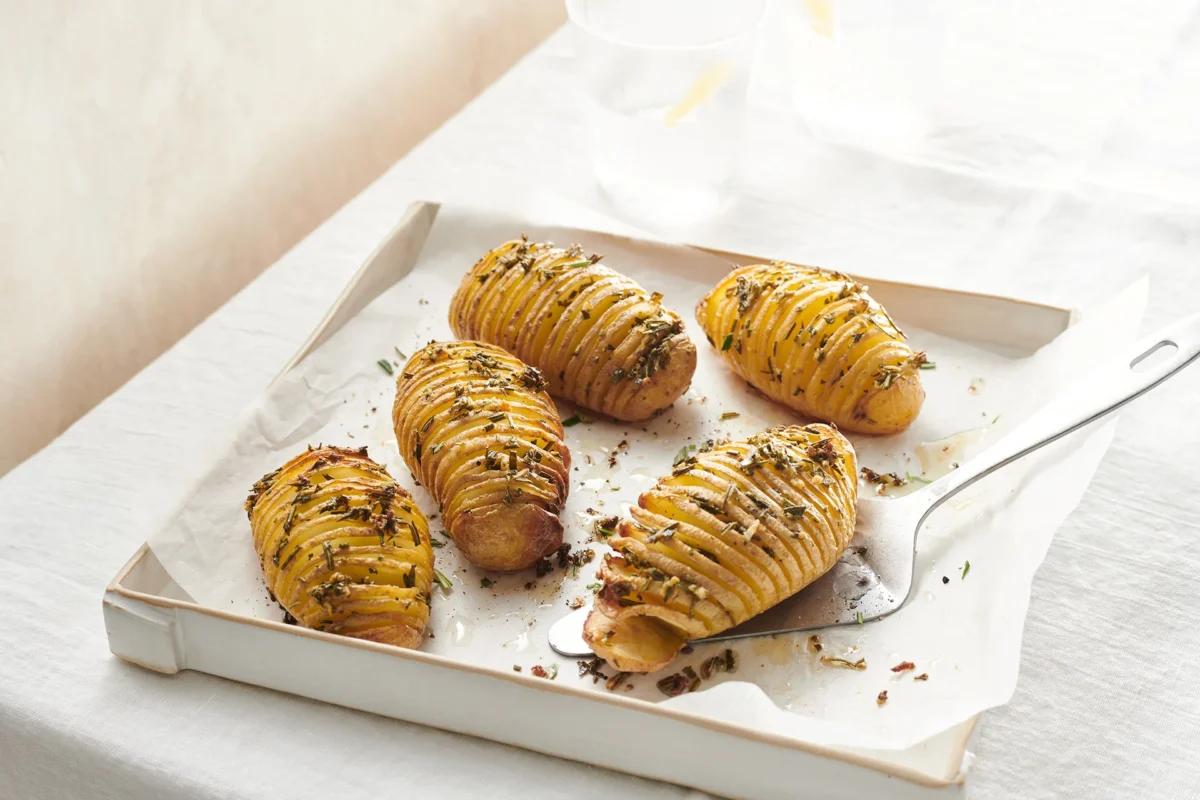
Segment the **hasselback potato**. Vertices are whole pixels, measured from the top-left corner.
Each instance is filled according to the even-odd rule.
[[[585,623],[584,637],[597,654],[621,671],[646,672],[664,667],[687,641],[717,634],[740,623],[806,587],[834,565],[853,535],[857,487],[855,454],[849,442],[830,425],[778,426],[743,441],[715,445],[676,465],[673,472],[642,494],[611,542],[616,553],[607,556],[598,574],[604,584]]]
[[[548,243],[533,243],[523,237],[503,244],[483,256],[464,278],[453,299],[449,319],[456,336],[495,343],[540,369],[546,376],[550,393],[621,420],[640,421],[668,407],[687,389],[695,368],[696,349],[684,332],[681,318],[661,305],[661,294],[648,292],[632,280],[598,263],[600,255],[585,256],[577,244],[563,250]]]
[[[381,466],[367,457],[366,448],[354,450],[326,446],[307,450],[256,482],[244,505],[268,588],[274,597],[298,623],[321,630],[411,648],[420,645],[429,616],[430,589],[433,573],[433,553],[426,519],[410,497]]]
[[[476,341],[431,343],[410,358],[398,378],[392,418],[401,455],[441,507],[447,532],[469,561],[486,569],[509,571],[526,568],[561,545],[563,528],[557,516],[568,494],[569,455],[557,409],[545,391],[543,374],[498,347]]]
[[[833,423],[846,430],[877,435],[904,430],[917,417],[925,396],[918,372],[925,359],[924,353],[914,353],[888,313],[868,295],[866,287],[840,273],[782,262],[739,267],[730,272],[698,303],[695,314],[709,341],[738,375],[768,396],[812,418]]]

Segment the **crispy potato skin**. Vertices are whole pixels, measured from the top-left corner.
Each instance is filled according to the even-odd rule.
[[[428,618],[434,558],[426,519],[409,495],[363,450],[322,447],[301,453],[279,469],[262,477],[254,486],[245,504],[255,545],[269,590],[281,605],[303,626],[413,649],[421,645]]]
[[[902,431],[917,417],[925,396],[918,373],[925,356],[910,349],[902,332],[862,285],[842,274],[783,262],[736,267],[697,304],[696,317],[711,343],[734,372],[768,396],[809,417],[833,423],[845,430],[870,434],[887,434]]]
[[[411,357],[398,377],[392,418],[398,444],[407,465],[440,504],[448,533],[466,557],[480,568],[512,572],[526,568],[561,545],[563,528],[557,516],[567,496],[570,460],[556,406],[544,390],[543,374],[496,346],[479,342],[465,342],[431,343]]]
[[[503,244],[483,256],[464,278],[451,303],[449,322],[457,337],[496,343],[541,370],[546,376],[550,393],[620,420],[639,422],[668,407],[688,388],[696,365],[696,348],[683,331],[682,319],[660,305],[661,295],[648,293],[634,281],[599,264],[599,256],[585,257],[578,245],[566,249],[520,239]]]
[[[619,671],[650,672],[666,666],[687,641],[717,634],[744,621],[803,589],[830,569],[853,537],[857,491],[857,465],[852,445],[831,426],[778,426],[745,440],[717,446],[683,462],[643,494],[611,542],[616,554],[607,556],[598,574],[604,585],[585,624],[584,637],[597,653]]]

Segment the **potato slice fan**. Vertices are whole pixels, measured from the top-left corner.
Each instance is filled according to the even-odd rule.
[[[860,623],[885,617],[903,607],[912,594],[917,539],[923,524],[938,507],[975,482],[1044,446],[1097,421],[1144,394],[1200,358],[1200,314],[1194,314],[1140,341],[1114,360],[1114,369],[1091,380],[1082,381],[1040,409],[998,442],[922,489],[902,496],[879,497],[859,495],[855,537],[839,561],[822,578],[752,619],[703,641],[717,641],[801,631]],[[583,623],[590,609],[586,606],[560,619],[549,629],[549,644],[559,655],[575,658],[591,656],[592,651],[582,638]]]

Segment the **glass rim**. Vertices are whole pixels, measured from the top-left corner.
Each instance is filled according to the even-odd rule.
[[[582,19],[582,6],[588,0],[564,0],[569,21],[581,31],[598,40],[615,45],[634,49],[668,51],[689,51],[710,49],[735,41],[750,32],[761,22],[767,4],[766,0],[739,0],[739,4],[753,9],[747,14],[745,23],[737,28],[730,34],[699,43],[689,44],[645,44],[621,39],[600,31]]]

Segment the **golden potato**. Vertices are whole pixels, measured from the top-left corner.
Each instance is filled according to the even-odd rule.
[[[441,506],[447,532],[470,562],[486,569],[508,571],[524,569],[560,547],[563,528],[557,516],[568,494],[569,455],[556,407],[544,390],[543,374],[498,347],[476,341],[431,343],[411,357],[398,376],[393,422],[400,451],[410,468]]]
[[[689,387],[697,355],[678,315],[662,307],[660,294],[647,292],[634,281],[597,263],[601,256],[585,256],[577,244],[565,249],[521,239],[507,242],[483,256],[465,276],[452,301],[449,319],[456,336],[496,343],[544,372],[551,394],[624,421],[644,420],[671,405]]]
[[[714,635],[735,626],[804,588],[832,568],[853,536],[857,490],[856,460],[852,445],[830,425],[778,426],[743,441],[715,445],[680,463],[640,497],[629,518],[621,521],[612,545],[617,554],[607,556],[598,574],[604,585],[585,623],[584,637],[597,654],[621,671],[650,672],[667,665],[687,641]]]
[[[768,396],[809,417],[833,423],[846,430],[872,434],[896,433],[908,427],[919,413],[925,395],[917,372],[926,359],[924,353],[914,353],[887,312],[867,294],[866,287],[839,273],[782,262],[736,267],[697,304],[696,316],[709,341],[738,375]]]
[[[302,625],[348,636],[412,648],[421,644],[428,619],[433,565],[433,554],[426,519],[409,496],[365,451],[322,446],[302,453],[256,483],[244,504],[267,585],[274,598]]]

